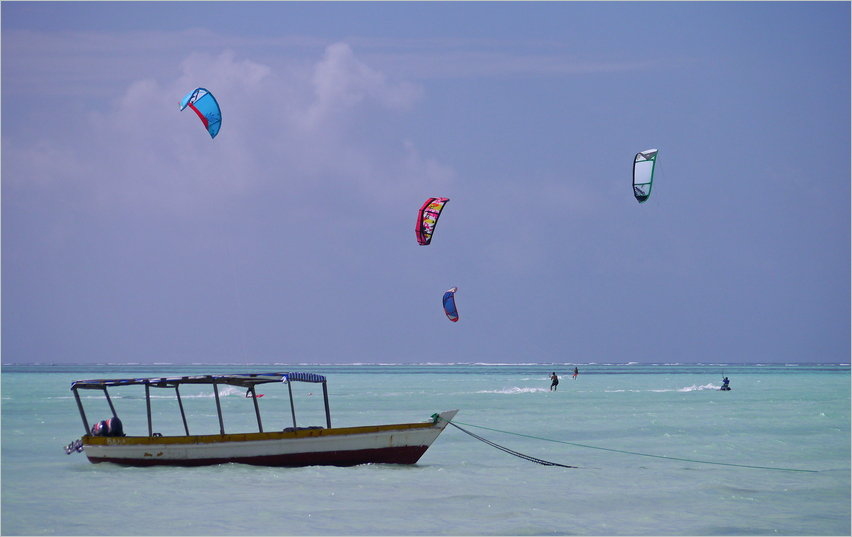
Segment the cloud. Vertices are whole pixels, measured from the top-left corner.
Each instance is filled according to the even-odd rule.
[[[391,204],[394,197],[411,191],[411,185],[421,181],[447,182],[454,172],[434,159],[422,158],[399,126],[399,118],[425,95],[422,86],[404,81],[391,83],[385,74],[360,61],[346,42],[329,45],[322,57],[300,67],[274,69],[226,50],[217,55],[193,52],[179,62],[180,75],[162,84],[150,77],[134,81],[112,100],[106,110],[81,111],[80,125],[63,132],[48,128],[36,129],[36,144],[29,144],[7,130],[4,140],[4,171],[16,187],[49,188],[72,188],[95,210],[162,213],[196,218],[233,199],[265,192],[281,196],[320,195],[333,198],[337,192],[360,199],[379,199]],[[191,111],[178,112],[178,100],[199,85],[213,92],[223,110],[222,130],[212,141]]]
[[[193,52],[180,63],[182,75],[173,85],[180,87],[185,87],[191,90],[195,84],[202,82],[222,93],[228,93],[232,92],[247,95],[257,94],[256,90],[262,88],[262,84],[272,71],[270,67],[248,60],[237,61],[235,52],[227,50],[215,57],[208,54]]]
[[[371,68],[356,58],[350,46],[345,43],[336,43],[327,47],[323,59],[316,65],[313,79],[316,101],[309,111],[308,118],[322,117],[338,109],[356,106],[369,98],[381,106],[389,108],[408,108],[424,93],[419,86],[404,82],[394,86],[389,85],[384,74]]]
[[[286,140],[298,148],[291,162],[296,169],[300,169],[322,182],[346,181],[347,190],[363,197],[388,201],[407,189],[403,186],[418,180],[444,180],[453,173],[432,161],[421,159],[410,140],[398,128],[398,120],[419,102],[425,93],[421,85],[405,81],[390,84],[385,74],[360,61],[347,43],[335,43],[327,47],[321,59],[310,67],[309,80],[310,91],[306,95],[304,86],[290,92],[299,95],[304,106],[292,110],[288,119],[293,135]]]

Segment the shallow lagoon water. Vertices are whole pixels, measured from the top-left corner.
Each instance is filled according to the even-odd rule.
[[[184,365],[2,366],[2,533],[6,535],[549,535],[850,535],[850,365],[797,365],[579,364],[579,379],[570,379],[574,364],[272,365]],[[304,370],[327,375],[333,427],[428,420],[434,412],[460,408],[455,421],[462,427],[497,444],[532,457],[578,468],[538,465],[493,448],[449,426],[415,466],[369,465],[354,467],[263,468],[232,464],[199,468],[128,468],[110,464],[91,465],[82,453],[66,455],[63,446],[80,437],[84,429],[70,389],[71,381],[83,379]],[[229,433],[256,426],[243,392],[224,387],[220,391]],[[127,388],[114,401],[127,431],[146,430],[144,390]],[[212,393],[183,394],[191,427],[218,431]],[[172,398],[154,391],[155,429],[166,434],[183,430]],[[322,399],[309,387],[296,393],[297,416],[301,424],[323,424]],[[276,414],[278,396],[270,391],[260,400],[264,418],[288,427],[289,411]],[[90,422],[108,417],[108,407],[93,395],[85,402]],[[731,378],[732,392],[719,392],[722,374]],[[557,392],[549,391],[551,371],[561,376]]]

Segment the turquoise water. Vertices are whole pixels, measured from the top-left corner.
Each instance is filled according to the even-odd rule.
[[[487,364],[369,365],[198,365],[2,366],[2,535],[494,535],[586,534],[598,535],[850,535],[850,525],[850,365],[794,365],[580,364],[578,380],[570,379],[574,364],[491,365]],[[71,381],[83,379],[304,370],[327,375],[333,426],[423,421],[439,410],[461,409],[455,420],[467,430],[514,451],[577,469],[538,465],[493,448],[449,426],[415,466],[314,467],[286,469],[232,465],[198,468],[127,468],[109,464],[91,465],[82,453],[66,455],[63,447],[82,435],[83,426],[70,389]],[[126,388],[114,400],[127,432],[146,434],[144,388]],[[256,427],[241,391],[221,388],[228,432]],[[183,391],[191,425],[218,431],[212,394]],[[172,397],[153,399],[155,430],[182,430]],[[315,387],[296,393],[298,418],[321,423],[324,419]],[[85,402],[90,422],[108,417],[108,407],[93,394]],[[732,392],[718,392],[723,374],[731,379]],[[557,392],[549,392],[551,371],[561,376]],[[270,389],[262,401],[274,404],[276,395]]]

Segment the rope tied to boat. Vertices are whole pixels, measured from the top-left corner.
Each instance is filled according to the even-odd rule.
[[[590,449],[594,449],[631,455],[694,463],[734,467],[753,469],[782,471],[787,472],[818,473],[818,470],[786,468],[761,466],[719,462],[696,460],[692,459],[642,453],[628,451],[580,444],[517,433],[469,424],[463,424],[469,426],[484,429],[496,432],[518,436]],[[463,431],[500,449],[505,449],[475,435],[463,429],[451,421],[445,420],[450,424]],[[434,414],[435,422],[439,419],[443,419]],[[565,466],[571,468],[577,467]]]
[[[476,439],[481,441],[493,447],[509,454],[540,465],[547,466],[556,466],[566,468],[578,468],[576,467],[547,461],[526,455],[497,444],[473,433],[448,420],[444,420],[444,421]],[[433,417],[435,423],[441,418],[436,414]]]

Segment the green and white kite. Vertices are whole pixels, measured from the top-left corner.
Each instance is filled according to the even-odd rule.
[[[633,184],[634,194],[639,203],[646,202],[650,195],[654,176],[657,149],[650,149],[639,153],[635,156],[633,172]]]

